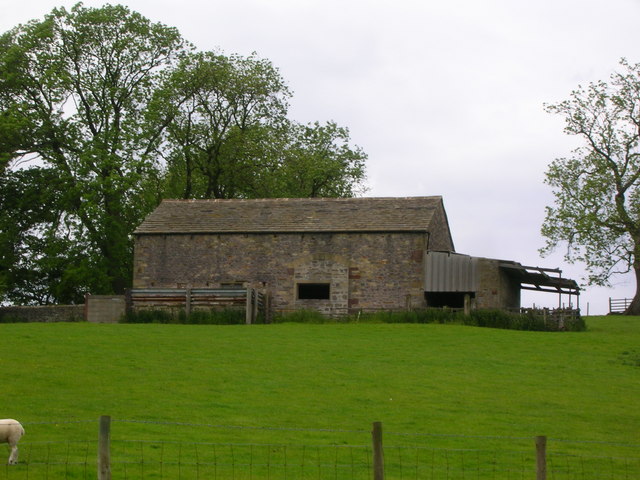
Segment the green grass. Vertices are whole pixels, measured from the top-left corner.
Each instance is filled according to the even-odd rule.
[[[300,454],[301,445],[368,445],[373,421],[383,421],[389,468],[395,463],[412,464],[393,446],[418,444],[426,448],[500,450],[505,443],[532,463],[534,435],[548,435],[550,452],[560,448],[568,454],[613,457],[640,457],[638,446],[640,382],[640,319],[624,317],[587,318],[587,332],[541,333],[434,324],[285,324],[242,326],[127,324],[0,324],[4,341],[0,351],[0,376],[3,380],[1,417],[21,419],[26,429],[19,466],[0,470],[0,478],[40,477],[34,473],[45,458],[66,456],[81,464],[83,456],[94,463],[99,415],[113,416],[114,463],[126,455],[135,464],[141,455],[150,462],[170,458],[163,441],[246,445],[231,453],[238,458],[253,458],[263,444],[290,445],[289,458]],[[129,466],[130,478],[177,478],[167,464],[162,475],[149,467],[143,474]],[[265,475],[256,464],[252,469],[251,478],[282,478],[276,474]],[[204,454],[186,446],[188,461],[202,461]],[[323,456],[317,449],[301,452],[311,464],[313,456]],[[238,472],[219,474],[219,478],[246,478]],[[274,459],[288,454],[267,448]],[[312,478],[325,478],[316,466]],[[87,478],[95,478],[95,467],[89,467]],[[74,471],[67,478],[86,478]],[[634,469],[628,478],[638,478],[640,472]],[[624,468],[640,468],[638,461]],[[335,449],[328,452],[332,458],[339,455]],[[333,459],[322,464],[343,464]],[[215,478],[200,471],[200,478]],[[361,449],[348,455],[365,455]]]

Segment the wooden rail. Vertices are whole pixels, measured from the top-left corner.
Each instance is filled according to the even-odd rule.
[[[189,289],[167,288],[147,288],[145,289],[132,289],[127,292],[127,308],[132,310],[155,309],[168,309],[172,310],[181,309],[188,315],[195,310],[222,308],[246,308],[246,323],[254,323],[259,310],[266,313],[268,303],[266,293],[250,288],[195,288]]]
[[[620,314],[625,312],[630,305],[633,299],[622,298],[624,299],[614,299],[610,297],[609,300],[609,314]]]

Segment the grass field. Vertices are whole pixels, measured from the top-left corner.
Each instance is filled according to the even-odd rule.
[[[250,463],[262,444],[289,445],[289,459],[304,445],[368,445],[372,421],[383,421],[385,446],[415,444],[458,452],[508,443],[528,462],[535,453],[533,436],[550,436],[550,450],[560,443],[566,455],[581,455],[591,447],[593,458],[630,457],[621,468],[627,478],[640,478],[640,333],[640,318],[592,317],[587,320],[588,332],[573,333],[523,332],[448,325],[354,324],[303,325],[295,324],[240,326],[50,324],[0,324],[4,340],[0,353],[0,376],[3,380],[1,417],[21,419],[27,431],[21,446],[21,465],[0,470],[0,478],[28,478],[39,478],[36,467],[64,457],[80,464],[83,454],[94,465],[99,415],[113,416],[114,463],[119,452],[136,464],[164,455],[165,444],[146,447],[147,442],[172,442],[193,465],[204,455],[188,444],[240,445],[232,455],[247,458],[247,445],[251,445]],[[190,473],[170,473],[167,460],[161,473],[149,467],[142,473],[133,465],[113,478],[197,478]],[[249,472],[215,473],[216,478],[284,478],[276,473],[259,473],[263,458]],[[289,474],[288,478],[361,478],[344,473],[327,476],[316,467],[310,475]],[[95,466],[83,473],[67,471],[64,476],[47,471],[48,478],[95,478]],[[401,478],[460,478],[449,474],[447,458],[447,475],[428,476],[426,470],[405,475]],[[198,473],[198,478],[215,478],[211,473]],[[270,446],[269,455],[284,455]],[[532,478],[523,469],[520,478]]]

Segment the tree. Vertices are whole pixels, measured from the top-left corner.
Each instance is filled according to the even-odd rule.
[[[206,52],[185,56],[178,67],[167,78],[162,88],[157,91],[150,117],[156,124],[167,125],[163,139],[157,146],[158,153],[165,156],[167,163],[167,194],[185,198],[230,198],[251,196],[251,187],[257,174],[270,168],[280,132],[285,124],[290,93],[279,73],[271,63],[254,55],[245,58],[237,55],[227,56]]]
[[[546,172],[546,183],[552,187],[556,205],[547,208],[542,233],[547,239],[546,246],[541,250],[544,255],[561,243],[567,243],[566,259],[571,262],[579,261],[586,263],[589,284],[608,286],[612,275],[634,271],[636,280],[636,293],[626,313],[640,315],[640,64],[631,65],[624,58],[620,63],[624,70],[612,75],[609,83],[599,81],[573,91],[568,100],[544,107],[549,113],[562,115],[565,120],[565,133],[583,138],[584,146],[575,150],[572,157],[555,159]]]
[[[85,291],[97,294],[121,293],[132,283],[133,231],[162,198],[246,198],[282,196],[351,196],[363,189],[365,153],[350,145],[348,131],[332,123],[302,126],[286,118],[290,93],[278,70],[268,61],[257,57],[225,56],[214,52],[195,53],[175,29],[156,24],[121,5],[87,9],[79,3],[70,10],[55,9],[42,20],[19,26],[0,36],[0,300],[21,303],[81,302]]]
[[[121,6],[85,8],[80,3],[69,10],[55,9],[41,21],[33,21],[8,32],[0,38],[0,166],[13,185],[21,176],[21,169],[41,166],[50,180],[47,186],[59,185],[64,193],[56,198],[53,217],[42,216],[36,225],[31,226],[33,235],[17,234],[12,237],[13,250],[21,254],[13,259],[23,263],[35,283],[51,283],[45,268],[32,263],[34,258],[51,258],[49,246],[71,244],[75,249],[60,248],[60,257],[74,250],[64,271],[85,269],[84,273],[73,276],[86,284],[77,286],[78,290],[89,289],[94,293],[120,293],[130,284],[132,250],[130,233],[155,204],[155,199],[145,187],[151,184],[158,170],[150,150],[160,132],[144,128],[144,116],[149,102],[165,70],[173,64],[184,49],[184,42],[175,29],[155,24]],[[39,252],[34,251],[36,238],[48,247]],[[22,179],[34,182],[42,181],[36,174]],[[46,187],[41,183],[31,183],[31,190]],[[13,273],[20,272],[19,265],[14,262]],[[25,296],[24,301],[38,301]],[[16,214],[26,214],[18,208]]]
[[[175,197],[192,198],[319,197],[353,196],[361,190],[365,175],[364,163],[366,156],[360,148],[351,146],[348,130],[333,123],[302,125],[287,119],[288,101],[291,95],[278,71],[269,61],[259,58],[254,54],[248,57],[222,55],[206,52],[186,56],[176,70],[167,78],[163,88],[157,91],[154,106],[149,115],[151,122],[167,125],[163,138],[158,142],[157,151],[166,157],[165,193]]]
[[[352,197],[364,191],[365,167],[366,154],[358,147],[351,147],[348,129],[339,126],[334,122],[328,122],[324,125],[317,122],[308,125],[290,124],[288,132],[288,141],[281,151],[278,166],[273,175],[273,181],[263,183],[271,186],[271,194],[263,196],[300,197]]]
[[[53,277],[62,276],[60,259],[58,253],[66,249],[65,239],[58,237],[51,238],[48,230],[40,228],[46,224],[59,224],[62,212],[56,206],[60,204],[60,195],[64,189],[56,187],[57,175],[51,170],[39,168],[30,168],[0,179],[0,270],[6,297],[11,300],[17,297],[31,303],[47,303],[51,295],[46,285]],[[40,187],[45,184],[51,187],[44,189]]]

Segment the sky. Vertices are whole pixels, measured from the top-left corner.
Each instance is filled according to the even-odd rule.
[[[608,79],[624,56],[631,63],[640,63],[640,0],[362,0],[114,0],[154,21],[175,27],[200,51],[213,50],[247,56],[254,52],[276,65],[293,93],[289,117],[301,123],[333,121],[349,129],[352,141],[368,154],[368,196],[442,196],[458,253],[520,262],[524,265],[563,269],[563,276],[580,281],[587,274],[583,265],[565,263],[562,248],[542,259],[538,251],[546,243],[540,232],[547,206],[554,204],[552,192],[544,182],[545,170],[554,159],[568,156],[582,142],[563,133],[563,119],[544,112],[544,104],[564,101],[577,86]],[[0,33],[32,19],[40,19],[55,7],[72,8],[74,0],[0,0]],[[583,313],[602,314],[608,312],[608,298],[631,298],[636,288],[632,274],[612,278],[613,288],[585,287],[579,300]],[[523,306],[557,306],[570,300],[555,294],[523,293]],[[86,0],[83,5],[97,8],[107,2]]]

